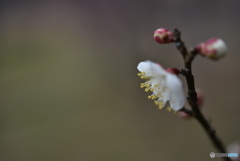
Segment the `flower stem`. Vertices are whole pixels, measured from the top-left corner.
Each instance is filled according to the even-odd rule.
[[[192,75],[191,66],[191,61],[189,62],[185,62],[185,68],[188,69],[189,72],[185,76],[188,86],[188,101],[191,107],[194,114],[194,116],[199,122],[203,127],[209,136],[212,142],[217,149],[222,153],[226,153],[225,149],[221,141],[217,135],[215,130],[206,119],[201,112],[198,107],[197,102],[197,94],[195,90],[194,81],[194,76]],[[227,156],[225,159],[226,161],[230,161],[230,160]]]
[[[185,46],[183,41],[181,39],[181,32],[176,28],[174,31],[174,35],[175,41],[174,41],[176,45],[177,48],[182,55],[184,60],[185,60],[185,59],[188,54],[188,52]]]
[[[185,69],[184,75],[186,79],[188,88],[188,102],[192,109],[193,115],[195,117],[205,130],[210,138],[214,146],[222,153],[226,153],[226,151],[223,144],[220,139],[217,135],[215,130],[206,119],[203,115],[201,111],[199,109],[197,103],[198,99],[197,98],[197,94],[195,88],[194,77],[192,73],[192,62],[196,55],[197,54],[195,50],[192,50],[189,54],[180,36],[180,31],[176,29],[175,28],[174,34],[175,32],[175,43],[177,48],[182,55],[184,59],[185,63]],[[223,159],[227,160],[225,161],[229,161],[231,160],[227,157]]]

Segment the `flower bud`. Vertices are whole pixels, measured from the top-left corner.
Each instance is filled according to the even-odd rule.
[[[170,31],[164,28],[161,28],[157,29],[154,33],[154,39],[157,43],[162,44],[170,43],[174,41],[174,34]]]
[[[169,69],[164,69],[169,73],[171,73],[177,75],[180,73],[178,69],[176,68],[167,68]]]
[[[185,112],[181,111],[179,111],[178,114],[179,117],[183,119],[187,120],[192,118],[193,117]]]
[[[197,45],[196,50],[199,51],[197,52],[203,56],[211,58],[209,59],[217,60],[225,55],[226,55],[227,51],[227,47],[225,43],[222,39],[216,38],[212,38],[210,39],[205,42],[201,43]]]

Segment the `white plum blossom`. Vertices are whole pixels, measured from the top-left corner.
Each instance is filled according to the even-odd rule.
[[[165,105],[168,100],[170,105],[170,110],[173,109],[174,111],[178,111],[184,107],[186,99],[184,92],[182,83],[178,76],[174,74],[168,72],[164,69],[158,64],[150,61],[143,61],[145,62],[140,62],[137,67],[137,69],[141,72],[137,74],[139,75],[141,79],[146,79],[146,82],[141,84],[141,88],[145,88],[146,92],[150,91],[154,93],[147,98],[152,99],[153,99],[156,105],[158,105],[161,110]]]

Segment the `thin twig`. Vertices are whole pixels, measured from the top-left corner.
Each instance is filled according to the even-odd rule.
[[[176,28],[174,31],[174,38],[175,40],[174,41],[176,45],[177,48],[182,55],[184,59],[185,61],[185,59],[188,54],[188,53],[183,41],[181,39],[181,32]]]
[[[215,147],[222,153],[226,153],[226,151],[223,144],[220,139],[217,135],[215,130],[206,119],[203,115],[201,111],[199,110],[197,102],[197,94],[195,88],[194,77],[192,73],[192,62],[194,59],[197,53],[196,50],[192,50],[192,51],[188,53],[183,41],[181,39],[180,35],[181,35],[179,30],[175,29],[174,32],[176,38],[175,39],[175,43],[177,48],[184,58],[185,68],[182,72],[186,79],[188,88],[188,102],[192,109],[193,115],[195,117],[205,130],[210,138]],[[227,157],[223,158],[227,161],[229,161],[231,160]]]

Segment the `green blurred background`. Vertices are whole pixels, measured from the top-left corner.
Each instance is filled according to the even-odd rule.
[[[205,95],[204,113],[209,117],[226,145],[239,138],[240,134],[239,124],[240,120],[239,95],[240,85],[239,61],[240,57],[239,32],[240,25],[239,16],[240,0],[154,0],[144,1],[134,0],[130,1],[124,0],[113,1],[109,0],[86,0],[74,1],[70,0],[26,1],[16,0],[14,1],[0,1],[0,87],[1,91],[0,122],[0,161],[7,161],[147,161],[174,161],[179,160],[192,161],[212,160],[209,156],[209,152],[216,152],[202,128],[194,119],[186,121],[165,110],[158,110],[151,100],[146,99],[148,94],[138,87],[142,81],[138,78],[136,66],[140,61],[149,60],[161,63],[165,67],[184,67],[180,55],[173,44],[165,45],[159,45],[153,41],[153,31],[160,27],[171,29],[178,27],[182,32],[185,43],[190,47],[213,36],[219,37],[225,40],[229,48],[229,53],[222,61],[215,62],[199,57],[195,60],[193,67],[197,87],[201,89]]]

